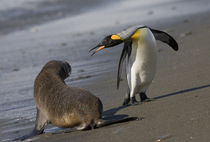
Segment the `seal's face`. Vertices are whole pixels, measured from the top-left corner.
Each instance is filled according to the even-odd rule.
[[[62,62],[61,65],[62,63],[61,68],[61,73],[65,80],[68,76],[69,78],[69,76],[71,73],[71,67],[68,62],[64,61],[60,61]]]
[[[43,70],[47,71],[52,72],[59,75],[63,80],[67,78],[67,76],[68,78],[71,72],[71,67],[68,62],[64,61],[51,60],[53,61],[49,61],[43,68]]]

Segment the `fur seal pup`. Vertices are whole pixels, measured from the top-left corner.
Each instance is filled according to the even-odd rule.
[[[71,72],[71,66],[67,62],[61,61],[52,60],[47,63],[42,69],[36,78],[34,84],[34,99],[37,110],[35,126],[34,130],[29,134],[14,140],[23,140],[43,133],[46,125],[50,123],[58,127],[67,128],[74,128],[74,130],[83,130],[101,127],[115,123],[119,123],[139,119],[136,117],[128,117],[120,119],[108,120],[102,120],[103,105],[100,99],[88,91],[84,89],[75,87],[70,87],[65,84],[64,80],[68,77]]]

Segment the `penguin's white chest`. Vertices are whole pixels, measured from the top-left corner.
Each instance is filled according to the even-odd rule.
[[[126,73],[130,74],[130,78],[132,83],[134,81],[136,82],[135,85],[143,83],[151,83],[155,75],[156,69],[157,55],[156,46],[156,42],[154,37],[152,33],[149,29],[141,29],[140,34],[138,39],[133,40],[132,45],[132,49],[130,57],[128,60],[127,69],[128,72]]]

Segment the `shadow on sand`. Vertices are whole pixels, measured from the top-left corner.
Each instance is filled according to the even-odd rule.
[[[210,84],[206,85],[204,85],[192,88],[182,90],[171,93],[164,95],[152,98],[155,100],[161,99],[167,97],[173,96],[176,95],[180,95],[184,93],[190,92],[202,89],[210,87]]]
[[[129,105],[125,106],[121,106],[107,110],[103,112],[103,119],[107,120],[115,118],[117,119],[122,118],[128,117],[129,116],[124,114],[120,115],[115,115],[117,112],[127,107],[131,106],[132,105]],[[184,93],[195,91],[206,88],[210,87],[210,84],[206,85],[204,85],[192,88],[182,90],[171,93],[164,95],[152,98],[152,99],[156,100],[172,96],[177,95],[182,95]]]
[[[122,109],[123,109],[129,106],[121,106],[107,110],[103,112],[103,116],[102,114],[104,120],[115,119],[119,119],[124,118],[129,116],[125,114],[115,115],[115,114]]]

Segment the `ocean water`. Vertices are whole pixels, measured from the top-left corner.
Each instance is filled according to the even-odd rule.
[[[13,9],[20,8],[34,8],[34,4],[35,6],[36,4],[41,2],[42,1],[44,0],[0,0],[1,3],[0,8],[1,12],[3,10]]]
[[[14,18],[25,14],[36,10],[40,2],[44,1],[42,0],[0,0],[1,4],[0,5],[0,19],[1,21],[5,20],[9,18]]]

